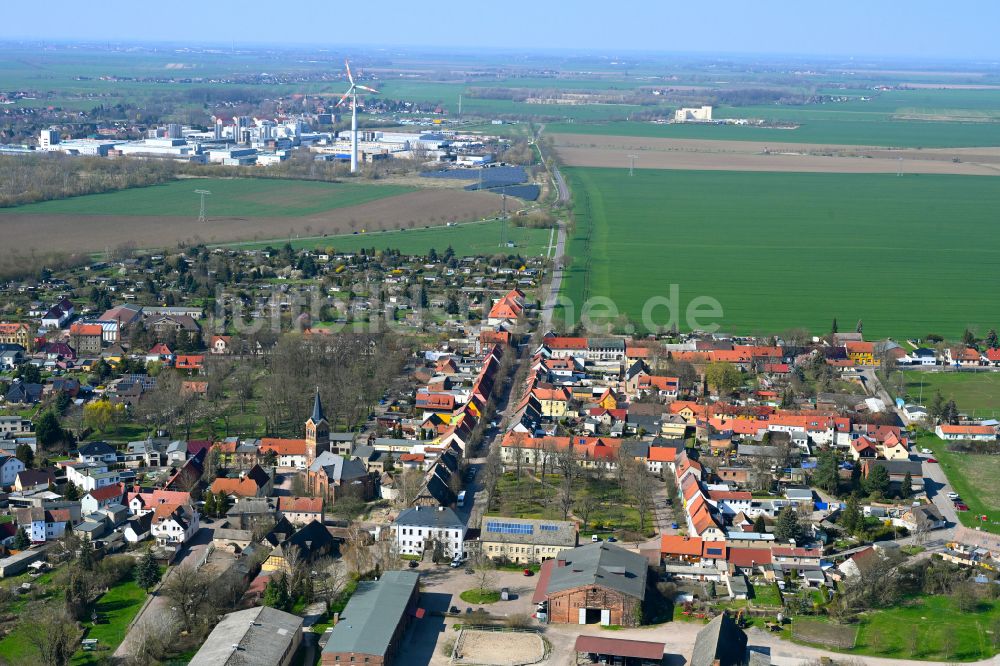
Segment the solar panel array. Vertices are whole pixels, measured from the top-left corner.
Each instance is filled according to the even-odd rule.
[[[488,521],[486,527],[487,531],[496,533],[507,534],[514,534],[533,535],[533,525],[529,523],[516,523],[497,521]]]
[[[539,526],[542,531],[549,531],[551,532],[558,531],[558,526],[549,524],[543,524]]]

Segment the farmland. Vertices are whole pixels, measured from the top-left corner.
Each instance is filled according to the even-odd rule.
[[[936,392],[940,392],[945,400],[954,400],[960,411],[970,416],[978,418],[993,418],[1000,414],[1000,373],[988,372],[942,372],[910,371],[904,373],[906,400],[923,404],[930,404]]]
[[[432,248],[440,252],[450,245],[458,256],[490,255],[498,253],[534,256],[546,254],[552,235],[550,229],[539,229],[508,227],[505,237],[515,244],[513,248],[499,246],[499,221],[464,223],[451,227],[439,226],[402,231],[385,230],[384,232],[294,239],[290,244],[296,249],[333,248],[337,252],[353,252],[362,248],[395,249],[405,254],[425,254]],[[258,249],[283,244],[286,240],[233,243],[225,246],[245,249]]]
[[[991,233],[993,211],[1000,202],[1000,191],[992,178],[971,176],[834,174],[640,170],[631,178],[626,169],[566,169],[574,199],[575,229],[566,251],[572,258],[562,292],[578,307],[590,296],[607,296],[634,321],[640,321],[644,303],[654,295],[667,295],[669,284],[679,285],[681,313],[696,296],[718,299],[724,313],[720,323],[729,332],[772,334],[798,325],[826,334],[834,316],[844,323],[863,319],[867,336],[923,336],[930,331],[957,338],[966,326],[984,330],[993,325],[991,298],[1000,286],[1000,244]],[[665,318],[662,309],[653,315],[657,325]],[[949,233],[940,232],[946,220]]]
[[[44,238],[44,249],[71,252],[99,252],[130,239],[140,247],[153,248],[199,241],[209,243],[263,240],[417,227],[493,217],[500,211],[500,196],[493,193],[362,184],[267,180],[188,179],[162,185],[32,204],[0,212],[0,225],[6,236],[6,249],[26,251],[39,247]],[[214,193],[208,199],[208,222],[197,222],[199,201],[193,190],[205,188]]]

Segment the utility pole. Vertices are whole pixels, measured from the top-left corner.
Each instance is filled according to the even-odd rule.
[[[199,222],[203,222],[207,221],[206,212],[206,195],[210,195],[212,194],[209,190],[200,189],[195,191],[195,193],[200,195],[200,210],[198,220]]]
[[[633,154],[628,155],[630,161],[629,172],[630,177],[634,175],[634,170],[635,162],[638,158],[638,156]]]

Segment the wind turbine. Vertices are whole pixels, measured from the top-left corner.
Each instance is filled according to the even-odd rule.
[[[373,93],[379,93],[375,89],[355,83],[354,79],[347,60],[345,60],[345,65],[349,81],[351,85],[338,102],[336,107],[340,107],[350,95],[352,98],[352,117],[351,128],[352,134],[351,173],[357,173],[358,169],[358,164],[357,160],[358,152],[357,104],[357,90],[359,89]]]

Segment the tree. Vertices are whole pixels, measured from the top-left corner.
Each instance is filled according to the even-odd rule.
[[[839,332],[837,319],[835,316],[832,321],[831,328],[831,334],[836,334]]]
[[[15,550],[22,551],[30,547],[30,539],[24,527],[22,526],[18,528],[11,546]]]
[[[859,335],[863,333],[863,320],[859,319],[856,326],[856,331]]]
[[[64,591],[65,611],[71,617],[78,620],[83,618],[90,596],[89,576],[79,570],[74,570],[71,575]]]
[[[63,439],[63,430],[55,413],[51,410],[44,411],[35,424],[35,430],[38,442],[43,448],[48,448]]]
[[[960,419],[960,413],[954,400],[952,399],[946,403],[942,416],[942,420],[951,425],[957,425]]]
[[[706,380],[720,395],[731,393],[737,389],[742,385],[743,378],[740,372],[733,364],[725,362],[718,361],[710,363],[706,368],[705,373]]]
[[[820,454],[816,470],[813,475],[813,484],[830,494],[836,495],[839,489],[839,471],[836,456],[832,451],[825,451]]]
[[[75,621],[62,610],[50,605],[43,605],[37,610],[25,614],[22,623],[24,634],[37,653],[40,662],[49,666],[67,666],[74,652],[80,631]]]
[[[995,328],[991,328],[988,332],[985,339],[985,343],[988,348],[994,349],[1000,347],[1000,339]]]
[[[71,482],[68,481],[63,492],[63,498],[67,501],[77,501],[82,497],[81,492],[78,486]]]
[[[213,516],[217,515],[217,506],[214,494],[210,490],[206,490],[203,497],[204,504],[203,509],[204,514],[208,516]]]
[[[207,608],[211,579],[192,565],[186,564],[173,569],[161,588],[161,593],[171,602],[171,606],[176,609],[180,621],[185,631],[190,632],[201,618],[200,613]]]
[[[907,471],[901,484],[900,495],[902,499],[908,499],[912,496],[913,490],[912,477],[911,473]]]
[[[932,400],[928,410],[932,419],[938,420],[942,418],[945,410],[945,400],[939,389],[937,390]]]
[[[799,541],[803,534],[803,529],[798,516],[795,510],[791,505],[786,505],[779,514],[776,521],[774,533],[777,540],[785,542]]]
[[[975,347],[977,342],[976,336],[971,330],[967,328],[963,334],[963,344],[967,347]]]
[[[136,564],[134,575],[136,582],[146,593],[160,581],[160,573],[158,565],[153,557],[151,550],[147,550]]]
[[[281,610],[287,610],[291,604],[287,575],[282,571],[276,575],[271,577],[266,587],[263,599],[263,605]]]
[[[105,432],[111,426],[115,419],[116,415],[116,408],[108,400],[96,400],[84,406],[83,411],[83,416],[84,426],[90,429],[100,432]]]
[[[852,493],[848,499],[844,508],[841,520],[841,524],[846,531],[850,534],[856,534],[863,526],[863,518],[858,497],[856,493]]]
[[[760,534],[765,533],[766,529],[766,523],[763,514],[758,514],[754,521],[753,527],[753,531]]]
[[[852,467],[851,472],[851,479],[850,483],[852,492],[857,492],[861,490],[861,469],[860,462],[855,462]]]
[[[40,368],[32,363],[25,363],[18,366],[16,371],[14,372],[14,376],[16,379],[20,379],[27,384],[36,384],[41,382],[41,373]]]
[[[871,495],[881,497],[885,497],[890,487],[890,478],[888,472],[884,466],[878,465],[873,465],[864,480],[863,485],[866,492]]]
[[[481,555],[474,568],[478,590],[483,594],[494,589],[496,582],[496,565],[487,557]]]
[[[33,467],[34,461],[34,453],[30,445],[26,444],[21,444],[16,447],[15,453],[16,458],[24,464],[27,469]],[[36,433],[37,435],[37,428]]]

